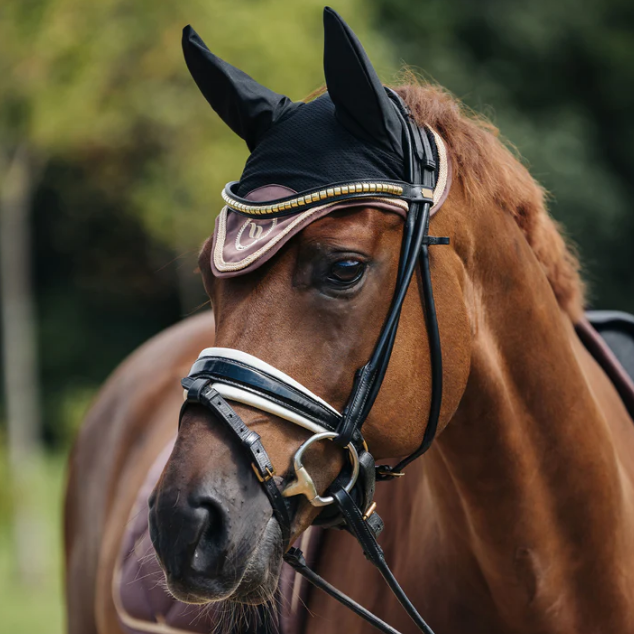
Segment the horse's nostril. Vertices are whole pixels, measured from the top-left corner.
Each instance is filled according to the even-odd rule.
[[[202,492],[197,492],[187,498],[179,500],[177,495],[157,494],[150,510],[150,538],[170,583],[178,583],[187,582],[192,573],[206,577],[220,573],[225,563],[229,537],[227,511],[220,502]]]
[[[193,504],[196,514],[200,521],[200,529],[197,543],[194,550],[190,564],[192,569],[197,572],[207,571],[216,565],[222,564],[223,557],[222,553],[226,546],[228,532],[223,509],[215,500],[208,498],[201,498]]]
[[[210,541],[217,541],[223,537],[224,531],[223,511],[218,503],[212,500],[205,500],[200,503],[200,507],[206,514],[205,518],[204,533],[204,537]]]

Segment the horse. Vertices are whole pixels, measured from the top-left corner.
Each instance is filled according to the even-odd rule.
[[[631,418],[611,380],[581,342],[575,327],[584,322],[584,288],[577,258],[546,209],[545,192],[488,121],[472,114],[442,88],[410,79],[394,88],[417,124],[435,131],[445,144],[452,168],[452,188],[430,224],[435,236],[449,236],[449,245],[431,249],[431,271],[442,354],[443,395],[434,445],[399,478],[376,484],[375,503],[387,527],[379,540],[387,561],[406,594],[437,634],[469,632],[502,633],[634,632],[634,431]],[[151,464],[173,439],[183,398],[179,382],[203,348],[235,349],[266,361],[342,412],[355,381],[355,371],[366,363],[380,334],[396,288],[404,219],[363,198],[306,224],[268,259],[244,275],[220,277],[214,267],[214,239],[209,237],[200,251],[199,268],[213,311],[186,320],[147,343],[113,374],[90,412],[71,454],[65,513],[67,596],[70,634],[121,634],[111,589],[121,542],[136,496]],[[195,604],[258,605],[275,597],[284,547],[279,527],[257,473],[220,418],[204,406],[190,403],[183,410],[174,446],[150,500],[153,539],[169,591],[180,601]],[[428,423],[432,392],[431,349],[425,323],[423,277],[416,271],[404,297],[390,361],[381,388],[362,428],[370,453],[388,463],[419,449]],[[401,632],[419,631],[346,531],[323,531],[317,564],[318,573]],[[282,417],[238,401],[231,407],[248,428],[262,437],[279,487],[294,476],[293,458],[311,434]],[[308,618],[301,631],[363,633],[375,630],[351,611],[316,589],[307,595]],[[312,444],[303,461],[320,496],[326,494],[346,463],[346,453],[333,441]],[[304,498],[293,498],[289,544],[307,532],[321,511]]]

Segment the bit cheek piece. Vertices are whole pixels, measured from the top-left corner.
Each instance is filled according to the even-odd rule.
[[[331,496],[319,497],[313,480],[302,463],[302,458],[306,449],[314,443],[326,439],[331,440],[337,437],[337,433],[328,431],[316,434],[309,439],[299,448],[294,457],[293,462],[295,474],[295,480],[288,485],[282,492],[283,497],[291,497],[297,495],[305,495],[308,500],[313,506],[320,507],[326,506],[331,504],[336,500]],[[345,447],[348,451],[352,468],[352,472],[348,482],[343,489],[348,493],[350,493],[357,481],[359,473],[359,459],[357,451],[354,445],[350,444]]]

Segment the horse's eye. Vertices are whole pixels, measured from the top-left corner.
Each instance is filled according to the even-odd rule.
[[[351,285],[360,280],[363,275],[365,268],[365,264],[357,260],[348,259],[336,261],[331,266],[328,275],[328,280],[334,284],[347,286]]]

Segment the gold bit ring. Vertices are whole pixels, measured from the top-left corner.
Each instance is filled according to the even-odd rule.
[[[315,442],[327,439],[332,440],[339,435],[334,432],[321,432],[312,436],[300,446],[293,459],[293,463],[295,472],[295,480],[288,485],[282,492],[283,497],[289,497],[304,494],[312,505],[318,507],[326,506],[334,502],[333,496],[320,496],[317,491],[313,480],[302,463],[302,458],[304,453],[309,446]],[[348,450],[352,466],[352,472],[351,477],[348,483],[344,488],[346,492],[350,493],[356,482],[359,474],[359,460],[358,453],[355,447],[350,443],[344,448]]]

